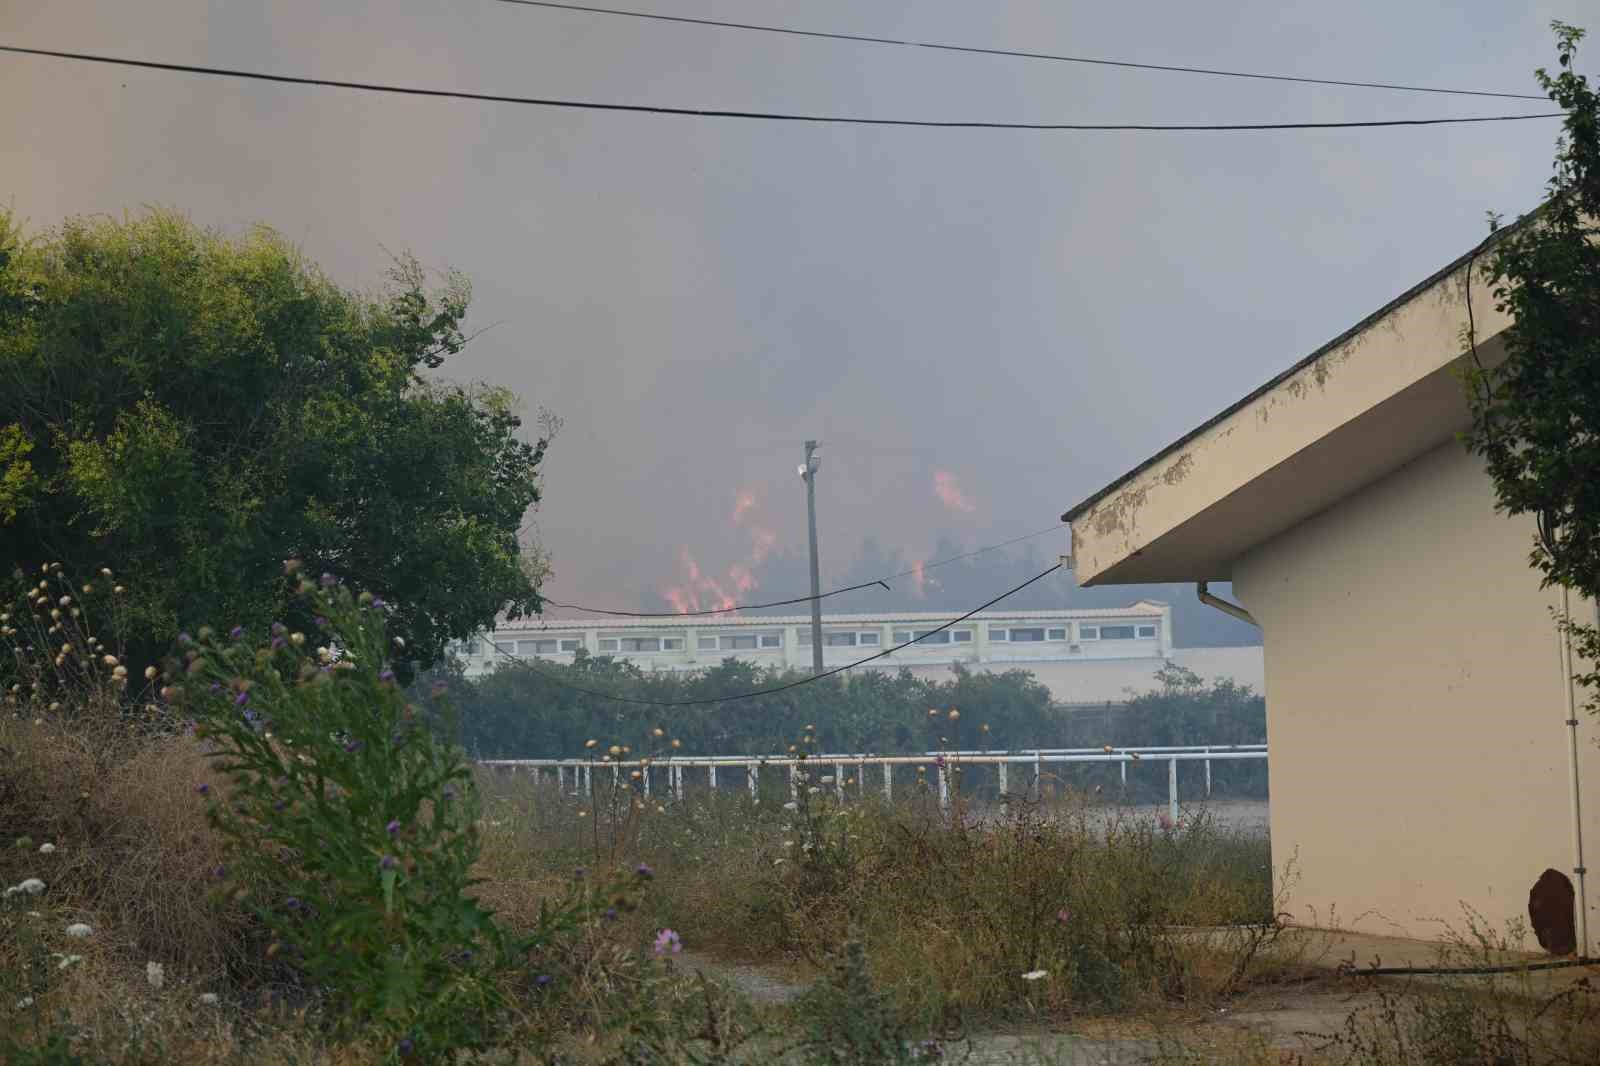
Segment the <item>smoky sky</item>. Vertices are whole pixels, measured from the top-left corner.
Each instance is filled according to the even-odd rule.
[[[392,251],[465,272],[475,285],[470,327],[487,328],[443,373],[507,386],[566,421],[549,455],[536,535],[553,559],[552,597],[604,606],[656,606],[712,583],[777,597],[806,592],[802,440],[823,441],[817,504],[825,584],[861,574],[877,557],[912,562],[1031,532],[1465,250],[1485,233],[1485,213],[1528,211],[1548,178],[1558,123],[1271,133],[1043,133],[820,126],[569,111],[239,82],[7,55],[0,58],[0,194],[36,232],[70,215],[176,208],[208,227],[274,226],[345,285],[375,287]],[[1549,110],[1539,103],[1219,79],[942,53],[531,9],[483,0],[291,0],[255,5],[182,1],[40,5],[0,0],[0,39],[7,43],[342,79],[597,101],[941,119],[1114,122],[1340,121]],[[1252,0],[1215,4],[713,0],[633,0],[639,9],[839,31],[1314,76],[1533,92],[1533,68],[1554,63],[1550,19],[1599,24],[1600,4]],[[1065,537],[1052,534],[993,561],[993,583],[962,583],[964,597],[1064,551]],[[948,588],[897,593],[878,605],[957,607]],[[1097,590],[1112,603],[1139,590]]]

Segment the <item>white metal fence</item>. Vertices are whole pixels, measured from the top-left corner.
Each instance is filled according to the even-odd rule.
[[[1169,816],[1175,823],[1178,818],[1178,764],[1183,761],[1204,763],[1206,796],[1211,796],[1213,761],[1266,760],[1266,744],[1220,746],[1167,746],[1078,749],[1036,749],[1017,751],[949,751],[897,756],[828,753],[808,755],[803,759],[790,755],[758,756],[666,756],[655,758],[494,759],[480,762],[485,767],[528,771],[537,783],[553,772],[554,782],[564,792],[593,796],[596,775],[610,775],[614,784],[631,783],[632,771],[640,771],[638,786],[649,797],[657,774],[665,774],[665,786],[678,800],[684,797],[685,771],[704,771],[707,787],[717,789],[719,771],[743,774],[750,795],[758,798],[762,771],[787,772],[790,799],[797,797],[802,767],[817,781],[829,777],[841,800],[848,798],[847,777],[852,770],[858,796],[866,793],[868,767],[882,768],[882,794],[892,801],[895,766],[917,766],[934,771],[942,807],[950,806],[952,775],[963,766],[994,766],[1001,795],[1009,794],[1010,768],[1019,766],[1032,773],[1024,787],[1037,797],[1047,765],[1118,763],[1124,788],[1129,765],[1142,762],[1167,763]]]

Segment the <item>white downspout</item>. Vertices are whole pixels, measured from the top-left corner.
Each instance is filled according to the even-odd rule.
[[[1208,582],[1200,580],[1197,584],[1197,594],[1200,602],[1213,607],[1243,621],[1260,628],[1260,625],[1246,609],[1241,606],[1229,602],[1213,595],[1208,592]]]
[[[1569,742],[1571,812],[1573,845],[1573,870],[1577,879],[1577,929],[1578,953],[1580,957],[1588,957],[1590,945],[1587,921],[1586,870],[1583,852],[1580,791],[1578,726],[1571,632],[1562,631],[1558,647],[1558,652],[1567,689],[1566,720]],[[1570,592],[1563,586],[1562,593],[1563,620],[1570,624]],[[1597,601],[1597,621],[1600,621],[1600,601]]]

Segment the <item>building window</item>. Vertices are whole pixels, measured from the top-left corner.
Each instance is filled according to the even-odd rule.
[[[1141,638],[1153,638],[1157,636],[1157,627],[1154,625],[1139,625],[1137,635]]]
[[[661,638],[651,637],[631,637],[629,638],[620,638],[620,650],[624,652],[655,652],[661,649]]]
[[[578,651],[582,645],[581,639],[573,638],[568,639],[562,639],[560,642],[560,650],[566,653],[570,653]]]
[[[479,643],[475,640],[468,640],[464,646],[464,653],[468,656],[475,656],[479,654]]]
[[[1041,628],[1010,628],[1009,633],[1009,642],[1041,642],[1045,640],[1045,630]]]
[[[824,645],[830,647],[854,647],[857,643],[857,634],[853,632],[829,632],[824,634]]]
[[[670,637],[661,639],[661,646],[663,651],[679,651],[683,650],[684,644],[683,638],[679,637]]]
[[[1099,639],[1100,627],[1093,625],[1079,625],[1079,634],[1080,640],[1091,641]]]
[[[719,637],[719,645],[722,650],[752,650],[757,648],[757,636],[753,634],[729,634]]]
[[[763,648],[780,648],[782,645],[782,635],[777,633],[763,634],[760,637],[760,646]]]
[[[812,645],[812,635],[810,629],[806,628],[797,631],[797,646],[804,647],[808,647]]]
[[[972,640],[972,631],[965,629],[958,629],[951,631],[953,641],[956,643],[970,643]]]
[[[619,646],[619,642],[617,638],[599,638],[599,650],[602,652],[616,652]]]
[[[1064,628],[1055,628],[1048,631],[1048,639],[1051,641],[1065,641],[1067,638],[1067,630]]]
[[[880,633],[872,631],[858,633],[858,640],[860,645],[869,646],[880,646]]]
[[[1135,627],[1131,625],[1100,626],[1100,640],[1122,640],[1135,638]]]
[[[698,637],[697,645],[699,650],[706,651],[715,651],[718,647],[718,640],[716,636],[703,635]]]
[[[515,644],[511,642],[494,642],[494,648],[497,653],[508,655],[515,655]]]
[[[1007,630],[1002,627],[991,627],[989,630],[989,639],[992,641],[1005,642],[1007,639]]]
[[[545,640],[522,641],[518,643],[518,649],[520,654],[553,654],[557,651],[558,645],[557,641],[553,639],[543,639]]]

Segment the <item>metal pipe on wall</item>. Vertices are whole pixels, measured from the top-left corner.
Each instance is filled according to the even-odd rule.
[[[1567,695],[1565,724],[1567,728],[1570,770],[1570,795],[1573,849],[1573,870],[1576,877],[1577,938],[1580,956],[1588,956],[1590,949],[1587,915],[1586,870],[1583,850],[1578,729],[1575,671],[1570,631],[1563,628],[1558,646]],[[1562,619],[1570,626],[1570,591],[1563,585],[1562,594]],[[1600,617],[1600,603],[1596,614]]]

